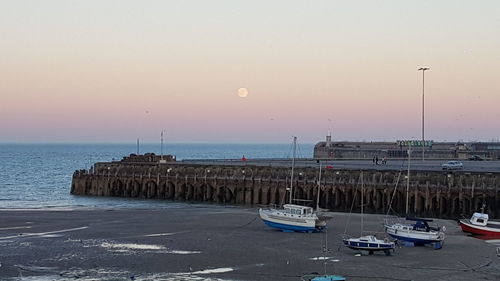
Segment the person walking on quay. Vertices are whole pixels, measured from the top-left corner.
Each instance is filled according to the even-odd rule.
[[[374,156],[372,160],[372,161],[375,166],[376,157]]]
[[[378,156],[375,156],[375,164],[378,165],[379,165],[378,160],[379,162]]]
[[[382,162],[382,164],[386,165],[387,163],[387,158],[388,157],[384,156]]]

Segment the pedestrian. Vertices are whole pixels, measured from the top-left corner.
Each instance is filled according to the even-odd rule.
[[[378,165],[379,165],[378,160],[379,162],[378,156],[376,156],[375,159],[375,164]]]
[[[385,155],[383,158],[383,164],[386,165],[387,163],[387,158]]]
[[[375,163],[376,157],[374,156],[372,161],[373,163],[374,165]]]

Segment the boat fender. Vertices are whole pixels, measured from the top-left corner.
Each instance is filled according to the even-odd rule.
[[[446,227],[444,226],[442,226],[442,231],[445,232],[446,232]]]

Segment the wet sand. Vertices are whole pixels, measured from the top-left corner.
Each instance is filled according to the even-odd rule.
[[[0,210],[0,280],[301,280],[301,276],[314,272],[323,272],[322,257],[322,242],[328,236],[327,272],[346,276],[350,280],[500,280],[500,262],[495,253],[496,245],[465,235],[454,221],[438,221],[447,227],[446,242],[442,250],[435,250],[430,247],[399,247],[392,256],[377,254],[370,256],[359,256],[356,251],[341,246],[341,237],[349,220],[348,233],[360,236],[360,218],[358,214],[332,213],[333,219],[329,221],[327,234],[323,233],[284,233],[265,226],[258,217],[256,208],[187,205],[183,208],[147,210],[127,209],[101,210]],[[383,215],[364,215],[365,229],[382,233]]]

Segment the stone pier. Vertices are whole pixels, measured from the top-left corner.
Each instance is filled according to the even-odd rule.
[[[290,185],[290,168],[279,167],[224,165],[206,165],[188,164],[176,162],[136,163],[123,162],[97,163],[89,170],[79,170],[74,172],[71,190],[71,194],[80,195],[162,199],[176,201],[245,205],[280,205],[287,202],[286,190]],[[412,172],[409,185],[409,210],[411,215],[446,218],[459,218],[463,215],[468,217],[485,203],[486,207],[485,211],[492,217],[500,217],[498,187],[500,183],[500,174],[492,173],[485,174],[458,172],[422,172]],[[335,211],[359,211],[362,185],[365,205],[364,210],[368,213],[388,213],[388,207],[392,206],[391,214],[404,215],[406,208],[406,176],[398,171],[354,170],[326,170],[322,174],[320,200],[319,207]],[[294,198],[315,207],[318,189],[318,170],[311,168],[296,168],[293,185]]]

